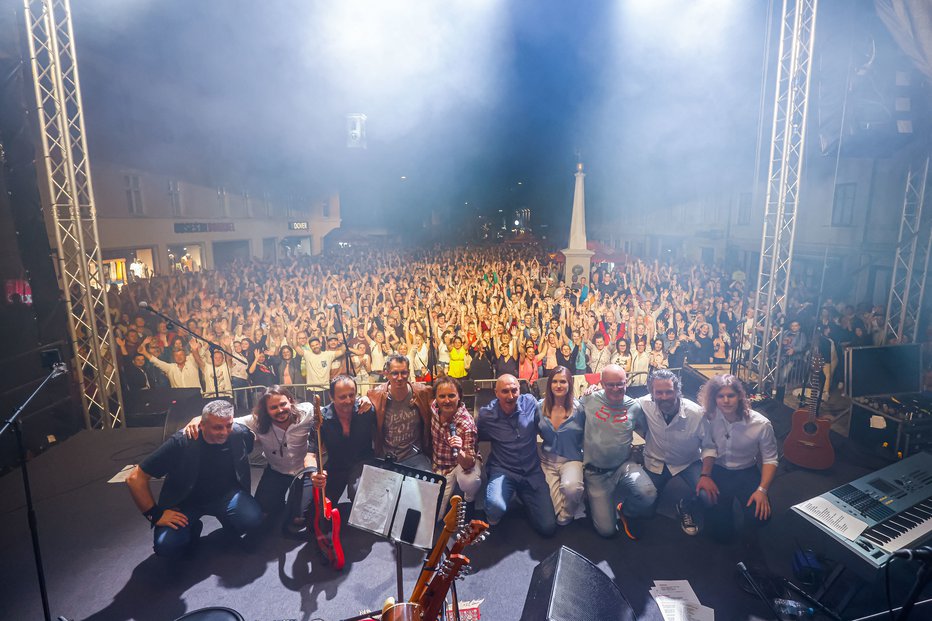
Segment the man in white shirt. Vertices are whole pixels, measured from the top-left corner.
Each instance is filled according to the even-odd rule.
[[[323,351],[320,337],[313,336],[309,339],[307,347],[299,349],[299,354],[304,357],[307,382],[313,390],[321,392],[328,388],[331,380],[331,364],[337,359],[345,356],[345,349],[341,346],[333,350]]]
[[[678,476],[696,493],[678,501],[676,506],[682,529],[688,535],[698,535],[699,527],[694,518],[696,495],[711,504],[717,497],[718,489],[709,475],[714,464],[716,453],[715,446],[711,436],[710,425],[698,404],[682,397],[680,379],[672,372],[665,369],[657,369],[651,374],[647,382],[649,394],[638,399],[632,410],[640,409],[643,415],[632,417],[638,421],[637,430],[645,439],[644,456],[644,468],[659,496],[669,481]]]
[[[203,396],[213,398],[233,398],[232,382],[230,370],[225,360],[225,355],[219,350],[213,351],[211,364],[207,364],[200,355],[199,347],[192,341],[192,354],[196,363],[201,370],[204,385]]]
[[[172,388],[194,388],[201,389],[198,367],[192,355],[185,353],[183,349],[172,351],[173,363],[167,363],[155,357],[149,352],[148,346],[153,337],[147,337],[143,342],[140,350],[150,363],[166,375]]]

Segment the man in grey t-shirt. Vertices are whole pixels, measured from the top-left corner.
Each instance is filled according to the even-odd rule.
[[[619,501],[623,501],[622,525],[628,537],[635,539],[625,518],[644,515],[649,512],[656,498],[656,491],[647,475],[639,465],[629,460],[635,426],[644,424],[635,418],[644,416],[639,408],[631,409],[636,401],[626,396],[627,378],[623,368],[615,364],[604,367],[601,376],[602,388],[580,399],[585,411],[584,454],[584,475],[593,523],[597,532],[604,537],[612,537],[617,529]]]

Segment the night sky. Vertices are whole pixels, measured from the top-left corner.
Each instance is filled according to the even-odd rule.
[[[337,188],[342,194],[344,226],[396,223],[438,211],[443,218],[470,208],[484,214],[530,206],[536,221],[568,227],[577,150],[587,166],[587,205],[593,219],[623,219],[626,210],[657,209],[710,192],[750,188],[757,137],[767,3],[736,0],[601,0],[578,2],[522,0],[240,2],[213,0],[84,0],[73,3],[76,36],[90,130],[107,131],[128,108],[136,124],[169,128],[173,143],[206,160],[211,183],[313,195]],[[345,114],[367,113],[368,149],[346,149]],[[764,139],[769,145],[770,115],[764,119]]]

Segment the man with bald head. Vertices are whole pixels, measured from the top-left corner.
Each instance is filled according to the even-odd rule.
[[[531,394],[520,394],[518,378],[506,373],[498,378],[495,389],[496,399],[480,410],[477,423],[479,441],[488,440],[491,444],[491,453],[487,467],[488,483],[486,491],[486,512],[489,524],[495,525],[500,521],[517,495],[526,507],[529,521],[536,532],[544,536],[555,534],[557,523],[548,485],[541,469],[537,446],[537,401]]]
[[[644,515],[649,512],[656,498],[656,491],[648,477],[640,466],[629,460],[635,425],[644,423],[634,418],[643,414],[639,408],[630,409],[636,402],[626,395],[627,379],[625,369],[612,363],[604,368],[601,375],[601,389],[586,395],[580,400],[585,410],[584,455],[584,478],[590,504],[591,517],[596,531],[604,537],[614,537],[620,516],[624,531],[630,539],[635,539],[626,518]],[[622,502],[622,511],[615,510]]]

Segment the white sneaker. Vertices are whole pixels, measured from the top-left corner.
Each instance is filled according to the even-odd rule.
[[[681,499],[676,506],[676,511],[680,521],[681,528],[686,535],[693,536],[699,534],[699,528],[691,514],[684,509],[684,504]]]

